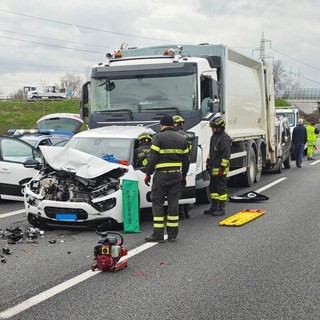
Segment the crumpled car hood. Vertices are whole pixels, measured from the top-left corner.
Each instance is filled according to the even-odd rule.
[[[116,169],[120,167],[127,169],[127,167],[120,164],[111,163],[99,158],[77,150],[70,148],[64,147],[39,146],[45,161],[49,164],[52,169],[59,171],[64,171],[76,174],[76,176],[88,179],[92,179],[100,176],[112,170]]]

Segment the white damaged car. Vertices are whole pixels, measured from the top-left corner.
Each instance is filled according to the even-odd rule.
[[[71,148],[61,147],[41,147],[41,151],[45,160],[45,164],[39,172],[26,186],[24,192],[24,200],[29,222],[35,226],[47,228],[68,228],[77,227],[88,229],[104,229],[109,227],[114,224],[123,222],[122,218],[121,193],[120,178],[124,176],[129,172],[128,167],[122,165],[111,163],[99,158]]]
[[[138,145],[138,137],[141,133],[156,134],[151,128],[140,126],[108,126],[84,131],[75,135],[62,147],[51,147],[41,146],[40,149],[44,158],[44,165],[37,175],[28,183],[24,191],[25,206],[29,222],[35,226],[45,228],[80,228],[96,230],[111,230],[113,226],[120,227],[123,222],[122,183],[124,179],[138,181],[139,203],[139,209],[151,208],[151,187],[144,184],[145,168],[139,168],[134,165],[134,152]],[[187,176],[187,186],[182,193],[181,203],[194,203],[194,181],[194,175]]]
[[[123,222],[122,191],[122,179],[138,181],[140,194],[139,203],[140,207],[151,207],[150,187],[146,186],[143,181],[145,175],[142,168],[138,169],[134,168],[133,161],[134,151],[137,145],[137,137],[143,132],[154,134],[153,130],[145,127],[135,126],[110,126],[81,132],[72,137],[64,147],[50,147],[44,146],[40,147],[44,160],[44,165],[38,173],[26,186],[24,192],[24,199],[28,220],[34,226],[45,228],[79,228],[95,230],[105,230],[120,226]]]

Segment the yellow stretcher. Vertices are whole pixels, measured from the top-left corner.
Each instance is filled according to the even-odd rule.
[[[224,226],[241,226],[257,218],[266,212],[265,210],[251,209],[247,209],[239,212],[219,222],[219,225]]]

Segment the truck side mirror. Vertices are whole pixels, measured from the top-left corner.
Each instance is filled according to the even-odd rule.
[[[85,83],[82,87],[81,96],[81,101],[84,103],[82,104],[87,104],[89,100],[88,86],[91,82],[89,81]]]
[[[210,112],[214,113],[215,114],[219,112],[220,112],[220,103],[219,98],[218,100],[215,96],[215,98],[211,99],[208,101],[208,105]]]

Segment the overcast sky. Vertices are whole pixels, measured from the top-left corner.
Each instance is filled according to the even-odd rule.
[[[269,62],[281,60],[285,69],[295,75],[300,75],[301,86],[307,88],[320,88],[320,1],[316,0],[203,0],[130,0],[112,1],[92,0],[88,1],[80,0],[31,0],[27,1],[15,0],[0,0],[0,96],[9,95],[26,85],[35,85],[39,87],[59,82],[60,77],[68,73],[77,73],[85,79],[90,73],[90,68],[98,62],[104,61],[106,53],[119,49],[121,43],[127,43],[128,47],[139,47],[169,43],[186,44],[197,44],[201,43],[224,44],[245,54],[259,59],[259,50],[262,32],[266,40],[266,55],[270,57]]]

